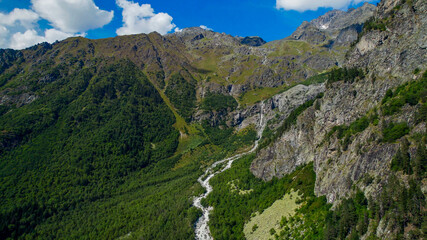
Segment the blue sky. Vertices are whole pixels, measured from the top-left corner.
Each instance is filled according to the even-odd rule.
[[[203,25],[218,32],[222,32],[236,36],[259,36],[268,41],[280,39],[288,36],[304,21],[309,21],[334,8],[345,10],[349,7],[356,7],[363,4],[364,0],[213,0],[207,1],[195,0],[65,0],[0,0],[0,48],[10,48],[21,49],[43,41],[52,42],[72,36],[84,36],[93,39],[156,31],[162,34],[177,31],[184,28]],[[379,0],[370,0],[372,4]]]

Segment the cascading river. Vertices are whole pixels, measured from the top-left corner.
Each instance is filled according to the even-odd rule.
[[[218,161],[214,163],[207,169],[203,175],[198,178],[198,182],[206,189],[206,192],[200,196],[194,198],[193,203],[194,206],[202,210],[203,214],[197,221],[195,231],[197,240],[209,240],[213,239],[210,232],[208,224],[209,222],[209,215],[213,208],[214,207],[208,206],[204,207],[201,203],[202,199],[204,199],[211,193],[213,189],[209,182],[211,178],[212,178],[218,174],[223,172],[230,168],[233,162],[238,159],[253,152],[257,149],[259,141],[261,140],[262,134],[266,125],[266,121],[264,119],[264,115],[263,111],[265,103],[261,102],[260,117],[258,124],[258,129],[257,134],[258,138],[255,142],[254,146],[250,150],[222,160]],[[217,166],[226,162],[226,166],[221,169],[214,171]]]

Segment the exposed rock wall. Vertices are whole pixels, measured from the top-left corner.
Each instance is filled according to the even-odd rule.
[[[412,1],[413,5],[395,0],[385,0],[380,3],[375,14],[377,19],[389,19],[386,31],[372,30],[366,32],[349,54],[349,59],[345,66],[356,66],[367,70],[367,77],[353,83],[346,83],[342,81],[331,84],[326,90],[323,98],[317,100],[318,110],[313,105],[298,117],[297,124],[291,128],[267,148],[261,150],[252,164],[251,169],[255,176],[268,180],[275,176],[280,177],[293,171],[299,165],[313,161],[317,176],[315,188],[316,195],[326,195],[329,202],[333,202],[347,195],[355,182],[368,195],[373,195],[381,189],[379,182],[368,186],[361,181],[369,175],[381,179],[388,175],[391,159],[400,145],[396,144],[379,142],[381,135],[381,123],[377,126],[370,126],[364,131],[356,135],[347,149],[342,149],[342,145],[336,135],[332,135],[330,140],[325,141],[325,135],[335,126],[344,124],[348,125],[378,105],[387,90],[417,78],[412,72],[417,68],[423,71],[427,69],[426,31],[426,1]],[[408,107],[398,117],[400,121],[404,121],[416,129],[425,130],[425,126],[413,126],[412,120],[417,109]]]
[[[321,93],[325,91],[325,84],[314,84],[308,86],[302,85],[298,85],[265,101],[263,110],[266,121],[268,121],[278,116],[280,116],[277,122],[283,120],[295,109],[306,102],[315,98]],[[223,121],[225,121],[228,126],[235,127],[238,129],[244,128],[250,125],[256,126],[259,121],[259,117],[261,109],[261,103],[256,103],[256,104],[240,109],[238,109],[232,112],[222,111],[205,111],[201,110],[196,113],[193,120],[199,122],[205,120],[209,120],[212,125],[216,125]]]

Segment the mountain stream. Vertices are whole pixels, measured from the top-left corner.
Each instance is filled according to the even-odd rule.
[[[229,169],[234,161],[244,156],[254,152],[257,148],[262,136],[262,133],[266,125],[264,118],[263,107],[264,109],[264,102],[261,103],[260,118],[258,124],[258,129],[257,134],[258,138],[255,142],[253,147],[247,151],[225,159],[218,161],[214,163],[207,169],[203,175],[198,178],[198,181],[206,191],[205,193],[193,199],[193,205],[202,210],[203,214],[197,221],[195,231],[197,240],[211,240],[213,239],[210,233],[209,227],[208,225],[210,212],[213,210],[213,207],[209,206],[204,207],[201,203],[202,199],[204,199],[211,193],[213,189],[209,182],[211,178]],[[214,170],[217,166],[226,162],[226,166],[217,170]]]

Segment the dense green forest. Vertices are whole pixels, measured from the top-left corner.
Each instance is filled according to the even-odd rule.
[[[166,96],[170,99],[175,108],[177,108],[180,115],[187,121],[189,121],[193,113],[194,109],[196,105],[196,93],[194,79],[192,79],[193,82],[189,82],[180,74],[174,74],[170,79],[167,87],[165,91]]]
[[[125,190],[119,188],[146,167],[172,155],[178,145],[178,132],[171,126],[176,120],[152,85],[134,65],[126,60],[98,69],[88,68],[68,76],[60,77],[63,65],[53,69],[57,80],[44,86],[43,91],[47,93],[31,104],[14,110],[2,115],[0,119],[1,134],[0,138],[1,144],[5,147],[1,157],[1,192],[2,218],[1,235],[15,237],[45,230],[38,224],[47,220],[56,226],[59,222],[49,220],[55,218],[66,218],[66,213],[82,209],[89,203],[116,196],[120,192]],[[51,232],[43,232],[42,236],[50,236]],[[81,228],[89,227],[83,224]]]
[[[201,193],[201,188],[197,181],[202,172],[200,166],[211,163],[229,155],[239,149],[252,144],[256,137],[256,131],[251,127],[237,133],[231,128],[206,125],[206,129],[193,138],[203,140],[176,155],[179,133],[173,126],[175,119],[173,114],[154,87],[140,70],[131,61],[123,60],[102,65],[84,68],[75,71],[74,67],[48,62],[41,65],[37,70],[8,78],[5,88],[15,83],[30,86],[40,97],[30,104],[19,107],[12,105],[2,106],[0,113],[0,142],[1,148],[0,183],[0,235],[2,239],[12,238],[47,239],[65,238],[80,239],[94,238],[101,239],[112,239],[120,237],[155,239],[194,239],[193,225],[200,213],[192,205],[191,198]],[[183,99],[190,100],[177,107],[180,112],[192,112],[193,100],[184,97],[194,90],[189,82],[188,88],[183,89],[181,93],[170,97],[175,105]],[[179,75],[175,75],[170,83],[176,87],[187,86]]]
[[[228,110],[228,109],[232,111],[236,109],[238,105],[237,101],[231,96],[228,95],[216,94],[208,92],[202,102],[201,107],[204,110],[209,111],[213,111],[213,110],[217,111]]]

